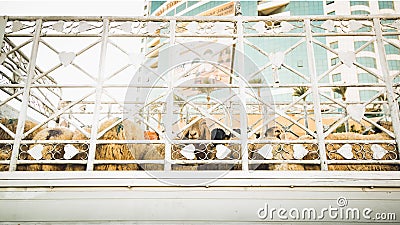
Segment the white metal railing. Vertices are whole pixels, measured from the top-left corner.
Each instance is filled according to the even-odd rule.
[[[400,146],[399,96],[398,83],[400,68],[389,67],[385,46],[390,45],[400,50],[399,34],[400,15],[395,15],[374,16],[230,17],[1,17],[0,22],[1,72],[6,75],[22,71],[24,76],[8,76],[9,83],[0,84],[0,88],[7,95],[1,98],[0,106],[17,100],[19,112],[16,128],[13,140],[0,140],[2,155],[0,162],[4,170],[16,171],[19,165],[34,164],[73,164],[86,165],[85,170],[95,170],[95,165],[141,163],[162,164],[164,170],[174,170],[174,165],[239,164],[238,170],[249,170],[260,164],[319,164],[321,170],[329,170],[328,165],[345,164],[400,164],[398,150]],[[97,149],[110,144],[128,145],[132,144],[161,146],[164,152],[155,158],[117,159],[106,160],[97,157]],[[210,130],[219,126],[236,137],[231,140],[182,140],[181,134],[190,118],[197,115],[206,118]],[[147,130],[156,131],[162,140],[103,140],[102,135],[125,120],[130,119]],[[58,119],[62,119],[69,123],[69,128],[86,134],[85,140],[27,140],[28,135]],[[221,159],[189,159],[179,155],[182,148],[189,145],[203,145],[213,154],[219,153],[213,145],[226,144],[232,156]],[[387,140],[362,140],[356,139],[332,140],[328,137],[342,126],[349,131],[352,124],[361,133],[376,127],[388,136]],[[286,139],[254,139],[252,135],[265,132],[267,128],[275,125],[279,126],[295,137]],[[84,159],[64,159],[58,148],[68,144],[77,145],[85,144]],[[39,144],[52,146],[50,152],[54,155],[52,159],[28,160],[29,150]],[[357,58],[371,42],[375,46],[376,68],[360,63]],[[297,144],[319,156],[312,159],[296,159],[292,156],[282,156]],[[24,130],[25,122],[33,108],[45,116],[36,119],[39,125],[30,130]],[[341,160],[335,160],[330,155],[338,153],[338,149],[346,144],[351,144],[351,157]],[[341,83],[325,82],[325,78],[335,73],[350,74],[349,82]],[[365,84],[358,83],[357,76],[358,70],[378,78],[379,83]],[[277,92],[292,96],[293,88],[306,87],[308,91],[291,100],[277,99]],[[332,92],[333,87],[346,87],[350,93],[345,101],[335,98]],[[359,100],[358,92],[373,87],[377,92],[367,100]],[[278,148],[277,157],[267,157],[258,151],[269,144],[269,151]],[[112,117],[120,117],[105,131],[99,132],[103,122]],[[350,49],[335,49],[328,45],[332,37]],[[207,51],[221,58],[203,54],[206,44],[220,43]],[[352,42],[367,39],[366,44],[357,49],[353,49]],[[330,53],[339,58],[339,63],[329,67]],[[391,121],[392,130],[379,124],[380,119]],[[152,39],[160,42],[155,48],[146,46]],[[297,66],[293,61],[298,55],[304,64]],[[133,52],[143,46],[142,56]],[[305,133],[312,139],[297,139]],[[374,143],[374,148],[387,153],[378,153],[371,150]],[[257,149],[248,150],[251,145],[260,145]],[[186,43],[198,43],[195,49]],[[155,59],[145,58],[158,53]],[[340,144],[333,150],[328,150],[335,144]],[[32,96],[40,103],[31,102]],[[240,129],[240,133],[234,132],[234,128]],[[7,128],[7,124],[3,124],[2,129]],[[216,47],[227,46],[222,50]],[[84,129],[89,126],[90,132]]]

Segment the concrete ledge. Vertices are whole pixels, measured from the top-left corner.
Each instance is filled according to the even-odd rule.
[[[46,172],[42,171],[30,172],[20,172],[0,172],[0,187],[165,187],[184,186],[191,187],[195,186],[202,187],[250,187],[254,186],[261,187],[362,187],[400,187],[400,171],[361,171],[257,171],[252,171],[248,172],[238,171],[173,171],[169,172],[155,171],[102,171],[58,172]]]

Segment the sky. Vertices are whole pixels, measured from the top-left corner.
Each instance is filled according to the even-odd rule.
[[[97,1],[91,0],[55,0],[51,1],[25,0],[0,0],[0,16],[142,16],[144,0],[118,0],[110,1],[101,0]],[[59,51],[77,52],[89,43],[83,42],[79,39],[78,41],[72,40],[60,44],[55,40],[49,40],[45,40]],[[42,52],[45,48],[41,47],[39,53],[37,62],[40,67],[47,69],[59,63],[57,55],[51,52]],[[73,61],[90,72],[90,68],[98,69],[98,55],[92,55],[95,53],[89,53],[89,56],[79,56]],[[79,73],[71,73],[72,66],[67,66],[56,70],[53,75],[59,84],[68,83],[72,74],[79,75]],[[66,100],[72,100],[81,96],[80,90],[74,89],[63,89],[63,98]],[[125,47],[123,48],[131,52],[139,51],[139,38],[136,42],[126,43],[116,42]],[[118,62],[126,62],[125,57],[120,55],[113,57],[113,53],[109,53],[111,59]],[[135,69],[131,67],[125,72],[131,74],[135,74]],[[30,55],[30,46],[25,48],[27,55]],[[40,60],[47,55],[49,56],[46,61]],[[121,91],[121,93],[117,96],[124,97],[125,93]],[[97,71],[92,71],[92,75],[97,76]],[[19,109],[19,103],[14,106]],[[88,60],[87,58],[92,59],[97,60]],[[56,106],[59,103],[55,102]],[[78,79],[81,80],[83,76]],[[113,64],[111,61],[109,64]]]
[[[6,15],[11,16],[105,16],[109,15],[116,16],[138,16],[143,15],[143,4],[144,0],[107,0],[109,1],[101,0],[97,1],[93,0],[68,0],[70,1],[62,0],[45,1],[31,0],[32,1],[25,0],[0,0],[0,16]]]

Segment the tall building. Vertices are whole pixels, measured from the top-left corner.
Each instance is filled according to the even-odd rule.
[[[400,1],[364,1],[342,0],[289,1],[279,0],[265,0],[261,1],[241,1],[242,16],[263,16],[278,15],[291,16],[314,15],[362,15],[395,14],[400,13]],[[199,15],[208,16],[213,15],[230,16],[235,14],[234,1],[184,1],[148,1],[145,5],[145,15],[160,16],[192,16]],[[323,48],[315,48],[316,69],[318,74],[331,69],[333,70],[319,82],[329,83],[372,83],[383,82],[370,73],[357,67],[336,66],[340,61],[337,55]],[[331,36],[329,37],[318,37],[317,40],[335,50],[356,52],[356,62],[374,72],[380,69],[380,65],[376,43],[370,42],[370,36],[353,36],[349,37],[339,36]],[[286,38],[283,43],[281,39],[273,38],[253,38],[248,40],[264,51],[270,53],[284,51],[297,42],[300,38]],[[309,74],[305,44],[300,44],[291,53],[285,56],[285,63],[304,74]],[[367,101],[378,92],[372,88],[349,88],[347,95],[347,101]],[[387,55],[390,71],[400,71],[400,49],[390,44],[385,44],[385,51]],[[150,50],[160,44],[160,38],[148,38],[144,52],[153,52],[148,57],[153,57],[152,66],[157,68],[158,58],[157,51]],[[290,71],[278,71],[280,82],[301,83],[305,81]],[[245,46],[245,54],[250,56],[260,67],[265,64],[265,59],[259,55],[255,49]],[[293,97],[289,90],[285,91],[273,94],[276,101],[292,101]],[[326,94],[337,99],[342,97],[330,89],[326,89]],[[268,82],[275,82],[269,74],[273,71],[265,71]],[[398,36],[394,35],[385,37],[399,40]],[[362,28],[366,31],[371,28],[367,26]]]
[[[326,0],[324,7],[324,13],[327,15],[367,15],[390,14],[396,14],[400,13],[400,1],[336,1]],[[381,68],[378,53],[378,48],[375,42],[369,43],[372,37],[366,36],[358,36],[356,37],[327,37],[326,44],[332,48],[356,52],[356,61],[367,68],[374,72]],[[332,83],[374,83],[383,82],[371,74],[357,67],[340,67],[332,72],[329,78]],[[385,51],[388,60],[389,68],[392,72],[396,71],[400,71],[400,50],[394,46],[386,43],[385,46]],[[356,100],[367,101],[379,92],[372,88],[365,88],[352,90],[350,89],[347,95],[349,101],[358,101]],[[330,52],[328,52],[329,68],[334,67],[339,61],[338,57]],[[386,36],[386,38],[395,39],[400,39],[395,35],[393,36]],[[364,31],[369,31],[369,27],[363,27]],[[340,98],[339,94],[334,94],[334,98]]]

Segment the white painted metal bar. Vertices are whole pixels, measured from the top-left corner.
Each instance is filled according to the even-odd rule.
[[[24,137],[27,136],[37,129],[45,124],[51,120],[59,116],[69,109],[75,105],[76,105],[82,100],[92,95],[96,91],[93,91],[85,95],[79,99],[67,105],[66,107],[59,110],[53,114],[37,125],[32,128],[24,134]]]
[[[17,49],[16,51],[18,56],[21,57],[17,60],[20,60],[19,63],[23,63],[28,64],[29,60],[29,56],[28,58],[21,49]],[[46,74],[43,76],[36,76],[32,83],[34,83],[37,81],[40,83],[39,79],[40,80],[44,81],[43,77],[46,76],[46,79],[53,83],[56,83],[54,79]],[[17,46],[8,39],[5,39],[7,43],[8,44],[14,48]],[[36,73],[43,73],[42,69],[41,69],[37,66],[34,68],[36,69]],[[27,73],[27,70],[18,64],[16,64],[17,67],[21,69]],[[51,89],[50,91],[52,92],[59,97],[61,96],[59,94],[54,92]],[[34,39],[30,39],[31,42]],[[8,58],[10,58],[9,56]]]
[[[89,84],[58,84],[60,85],[54,84],[32,84],[32,88],[56,88],[60,87],[61,88],[93,88],[97,85]],[[351,87],[385,87],[385,84],[381,83],[366,83],[358,84],[360,83],[348,84],[333,84],[326,83],[322,84],[319,84],[319,87],[338,87],[342,86]],[[239,85],[233,84],[220,85],[218,84],[195,84],[191,85],[180,85],[179,88],[239,88]],[[155,88],[167,88],[167,85],[142,85],[134,84],[136,85],[130,84],[104,84],[103,87],[108,88],[125,88],[132,87]],[[279,86],[281,88],[304,87],[304,86],[309,87],[312,85],[308,84],[290,83],[284,84],[280,83]],[[248,87],[257,88],[272,88],[277,87],[272,84],[253,84],[249,83]],[[24,87],[23,84],[0,84],[0,87],[20,88]]]
[[[7,23],[7,19],[9,19],[5,16],[1,16],[3,17],[0,17],[0,49],[4,48],[3,47],[3,44],[5,32],[6,27]]]
[[[42,37],[49,37],[53,38],[60,37],[67,37],[71,38],[78,37],[85,37],[89,38],[100,37],[101,35],[96,33],[94,34],[71,33],[70,33],[59,35],[61,34],[43,34]],[[137,33],[139,34],[112,34],[108,36],[111,37],[138,37],[136,38],[145,37],[156,37],[165,38],[170,37],[166,34],[143,34]],[[32,35],[30,34],[9,34],[6,36],[11,37],[32,37]]]
[[[12,139],[15,139],[15,134],[7,128],[7,127],[0,123],[0,129],[1,129],[7,133]]]
[[[90,138],[90,133],[88,132],[78,124],[77,125],[76,119],[64,118],[66,121],[82,133],[86,138]]]
[[[163,119],[164,121],[165,131],[164,133],[166,138],[163,138],[166,140],[165,147],[165,155],[164,171],[171,171],[172,149],[172,145],[171,141],[174,135],[172,130],[173,122],[173,115],[174,99],[175,91],[174,93],[175,70],[175,65],[172,64],[173,60],[172,60],[175,54],[173,51],[174,48],[171,46],[174,46],[176,42],[176,20],[169,20],[169,32],[170,36],[169,43],[168,56],[170,61],[169,61],[168,65],[173,67],[171,68],[165,68],[170,71],[166,75],[170,78],[166,81],[168,85],[168,90],[166,100],[166,114]]]
[[[274,110],[275,115],[273,116],[274,118],[267,119],[272,121],[273,119],[278,118],[278,115],[290,121],[308,133],[313,136],[315,136],[315,135],[312,130],[311,130],[307,128],[303,125],[289,116],[285,111],[274,108],[274,107],[257,96],[253,95],[251,95],[252,97],[264,105],[268,107],[272,110]]]
[[[247,141],[248,143],[248,137],[247,133],[248,125],[247,111],[246,88],[247,83],[245,79],[246,79],[245,61],[244,40],[243,20],[242,20],[241,15],[237,17],[236,28],[237,39],[236,40],[236,47],[234,50],[235,58],[237,61],[237,65],[234,66],[234,71],[239,77],[239,97],[241,105],[240,116],[240,126],[241,134],[240,132],[241,147],[242,171],[249,171],[249,159]],[[231,76],[235,76],[235,74],[231,74]]]
[[[103,86],[103,80],[105,76],[106,57],[107,53],[108,39],[109,25],[109,21],[106,17],[102,22],[103,28],[101,43],[101,48],[98,73],[96,90],[95,91],[95,102],[91,134],[89,150],[88,158],[87,171],[92,171],[94,168],[94,163],[96,151],[96,143],[98,130],[99,126],[100,112],[101,101]]]
[[[390,14],[368,15],[368,19],[363,15],[335,15],[334,17],[327,15],[319,15],[297,16],[285,16],[279,15],[270,16],[266,17],[254,16],[242,16],[243,20],[248,22],[269,21],[292,21],[296,22],[301,21],[305,19],[309,19],[315,21],[320,20],[324,21],[333,19],[342,21],[357,20],[364,20],[362,21],[372,20],[373,18],[390,19],[396,19],[400,17],[400,14]],[[118,16],[106,16],[107,19],[112,22],[124,22],[128,21],[137,22],[143,21],[166,22],[173,20],[185,22],[190,22],[194,20],[201,22],[229,22],[236,21],[236,18],[228,16],[165,16],[161,17],[157,16],[134,16],[130,17]],[[94,21],[100,22],[106,17],[102,16],[8,16],[9,21],[15,20],[24,21],[30,21],[38,19],[41,19],[46,22],[51,21],[60,21],[58,20],[67,21]]]
[[[86,164],[87,162],[87,160],[67,160],[54,159],[50,160],[18,160],[18,165],[25,164],[23,165],[34,164],[39,164],[37,165],[46,164],[50,164],[54,165],[61,164]]]
[[[348,116],[345,116],[341,118],[333,124],[331,126],[324,134],[324,137],[326,137],[330,134],[341,125],[343,124],[351,118],[350,115],[346,115]]]
[[[309,66],[310,78],[312,86],[311,85],[313,99],[313,103],[315,120],[317,137],[319,149],[319,153],[321,162],[321,170],[328,170],[328,166],[326,160],[326,152],[324,140],[324,135],[322,117],[320,104],[320,100],[318,84],[318,77],[316,69],[313,42],[313,36],[311,28],[311,23],[309,19],[304,19],[306,34],[306,42],[308,61]]]
[[[386,57],[384,45],[383,41],[383,37],[379,18],[373,18],[374,25],[374,29],[376,34],[376,41],[378,48],[379,59],[381,67],[382,72],[386,86],[386,92],[392,121],[392,125],[397,143],[397,149],[400,150],[400,118],[399,105],[394,94],[393,81],[390,75],[388,64]]]
[[[14,94],[10,96],[1,102],[0,103],[0,107],[7,103],[8,102],[12,100],[19,95],[21,95],[24,91],[24,89],[21,89]]]
[[[9,171],[15,171],[17,167],[17,163],[19,152],[20,144],[24,134],[24,130],[27,114],[29,102],[29,98],[31,86],[33,79],[35,75],[36,61],[38,53],[39,43],[42,24],[42,20],[38,19],[40,20],[36,20],[34,38],[33,37],[32,49],[29,64],[27,77],[26,82],[23,93],[21,106],[18,118],[16,133],[14,141],[13,148],[10,160],[10,164]]]
[[[16,44],[10,45],[14,48],[12,49],[6,53],[7,56],[15,52],[17,52],[21,54],[22,57],[21,51],[20,53],[20,49],[28,44],[33,41],[33,38],[31,38],[27,40],[17,46],[15,45]],[[29,61],[27,57],[23,57],[23,58],[28,60]],[[9,36],[8,34],[7,37]]]
[[[353,165],[364,164],[395,165],[400,164],[400,160],[326,160],[330,164],[344,164]],[[171,160],[170,163],[176,165],[199,164],[239,164],[241,160],[233,159],[228,160]],[[99,164],[164,164],[164,158],[159,160],[95,160],[94,164],[98,165]],[[320,160],[314,160],[249,160],[249,164],[320,164]],[[18,160],[18,164],[55,164],[53,165],[62,164],[86,164],[88,160],[60,160],[42,160],[38,161],[34,160]],[[7,164],[10,160],[2,160],[0,164]]]
[[[271,140],[253,139],[249,139],[247,144],[316,144],[318,140]],[[389,144],[396,144],[396,140],[325,140],[326,144],[332,143],[333,144]],[[90,140],[22,140],[20,144],[86,144],[90,143]],[[212,144],[210,143],[219,144],[241,144],[241,140],[212,140],[214,141],[206,140],[171,140],[171,144]],[[96,143],[99,144],[164,144],[164,140],[97,140]],[[0,140],[0,144],[11,144],[14,142],[10,140]]]
[[[382,126],[380,125],[376,122],[372,120],[371,119],[364,116],[363,119],[364,120],[368,122],[374,126],[378,128],[391,137],[397,140],[395,133],[390,131],[391,130],[388,130]]]

